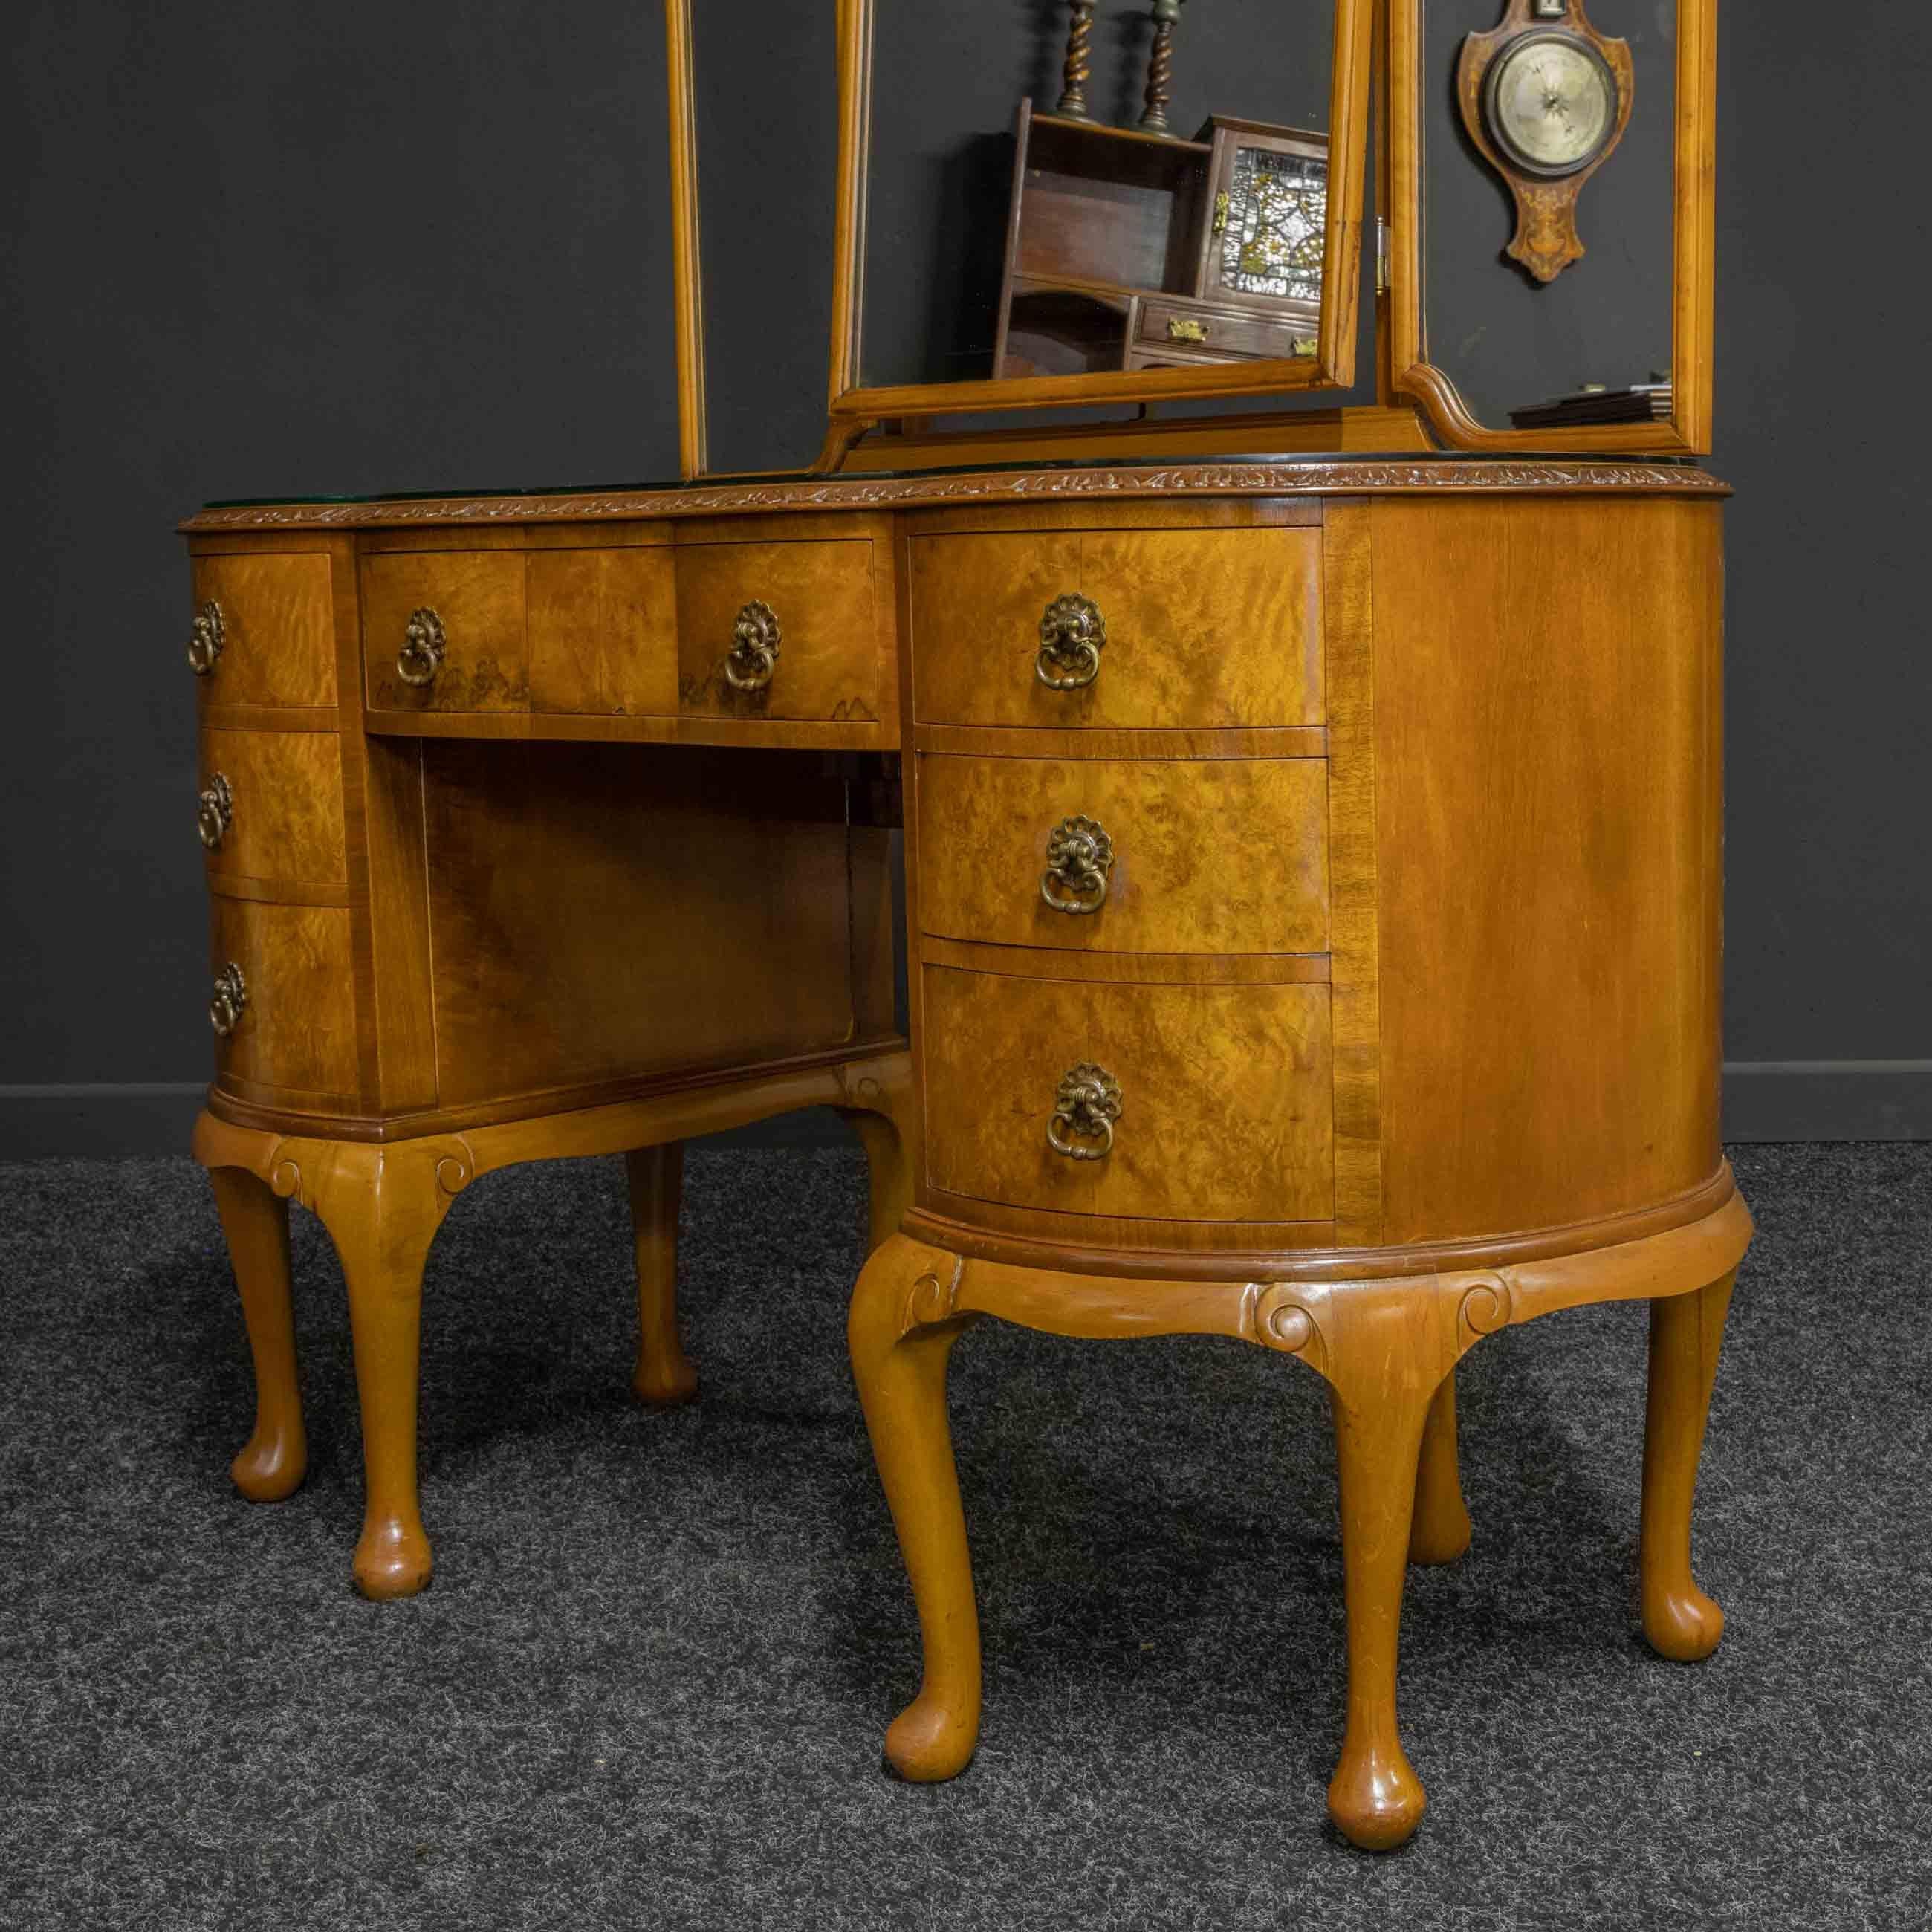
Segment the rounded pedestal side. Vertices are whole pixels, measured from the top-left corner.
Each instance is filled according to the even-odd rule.
[[[912,1235],[982,1259],[1131,1276],[1348,1279],[1489,1265],[1610,1246],[1711,1214],[1732,1192],[1719,1142],[1722,525],[1712,494],[1584,494],[1556,486],[1506,494],[1398,494],[1265,505],[1197,502],[1090,513],[1091,531],[979,536],[956,510],[930,539],[910,519],[914,727],[907,803],[925,1148]],[[1109,620],[1097,678],[1118,717],[1086,690],[1054,694],[1056,729],[1027,712],[1025,733],[968,732],[969,681],[1022,675],[1019,658],[961,670],[980,575],[1091,598]],[[1244,586],[1223,608],[1189,577],[1186,550],[1212,529],[1216,580]],[[1171,568],[1157,594],[1129,576]]]

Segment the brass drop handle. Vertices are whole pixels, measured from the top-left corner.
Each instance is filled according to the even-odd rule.
[[[443,664],[447,640],[442,622],[435,609],[422,606],[412,613],[406,625],[404,642],[396,659],[398,675],[406,684],[418,688],[431,685]]]
[[[215,975],[208,1010],[210,1024],[217,1035],[225,1039],[234,1032],[248,1006],[248,999],[244,978],[238,964],[231,961],[224,964]]]
[[[1048,836],[1046,868],[1040,876],[1040,890],[1043,902],[1054,910],[1073,916],[1096,914],[1106,902],[1114,854],[1109,836],[1097,822],[1082,815],[1064,819]]]
[[[734,623],[734,644],[723,665],[727,682],[734,689],[746,692],[763,689],[771,683],[782,641],[778,619],[770,605],[755,598],[741,608]]]
[[[1120,1086],[1110,1074],[1096,1064],[1083,1062],[1069,1070],[1059,1083],[1055,1111],[1047,1126],[1047,1139],[1054,1152],[1076,1160],[1097,1160],[1105,1158],[1113,1150],[1114,1123],[1121,1116],[1122,1106]]]
[[[1175,316],[1168,319],[1166,331],[1168,338],[1172,340],[1205,345],[1210,340],[1206,324],[1200,320]]]
[[[224,776],[218,771],[212,776],[208,787],[200,794],[198,802],[198,827],[200,842],[210,851],[219,850],[233,819],[233,799],[231,787]]]
[[[212,675],[225,644],[225,622],[220,604],[212,599],[202,603],[194,620],[186,655],[190,668],[196,676],[204,677]]]
[[[1036,674],[1041,683],[1058,692],[1076,689],[1093,683],[1100,668],[1100,652],[1107,642],[1106,620],[1098,605],[1082,595],[1068,593],[1056,598],[1046,608],[1040,625],[1040,646],[1036,660]]]

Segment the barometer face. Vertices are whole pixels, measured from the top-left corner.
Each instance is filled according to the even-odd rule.
[[[1616,132],[1617,86],[1609,65],[1591,45],[1564,32],[1526,34],[1511,44],[1492,64],[1484,86],[1484,116],[1492,138],[1509,158],[1525,171],[1546,177],[1565,176],[1586,167],[1600,156]]]

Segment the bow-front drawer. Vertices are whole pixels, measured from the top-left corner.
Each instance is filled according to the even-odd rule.
[[[1323,722],[1320,530],[1314,526],[1183,530],[1133,529],[916,536],[909,543],[914,718],[921,723],[1045,728],[1192,728],[1301,727]]]
[[[1327,766],[1322,759],[1109,760],[922,755],[917,766],[919,916],[926,933],[966,941],[1120,952],[1320,953],[1328,948]]]
[[[224,1084],[242,1084],[346,1098],[358,1090],[358,1064],[353,1012],[350,912],[342,908],[280,904],[216,896],[212,902],[212,982],[208,1016],[218,1040],[218,1064]]]
[[[514,712],[528,709],[529,688],[526,558],[515,550],[486,550],[387,553],[362,560],[362,620],[368,703],[378,711]]]
[[[928,1180],[936,1190],[1015,1207],[1126,1217],[1222,1222],[1328,1221],[1334,1209],[1330,988],[1322,983],[1217,985],[1076,984],[928,966],[923,971],[923,1075]]]
[[[332,706],[337,696],[331,558],[325,554],[254,553],[197,555],[193,566],[194,602],[186,654],[207,704],[298,709]]]
[[[874,579],[875,544],[868,537],[840,540],[680,543],[676,551],[679,709],[686,716],[728,719],[870,722],[890,715],[882,681],[892,674],[889,655],[881,645]]]
[[[346,879],[340,746],[334,733],[208,729],[202,735],[196,816],[197,832],[212,879],[316,885],[344,884]]]

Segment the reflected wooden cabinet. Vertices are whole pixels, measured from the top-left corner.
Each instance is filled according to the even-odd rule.
[[[1318,347],[1328,172],[1326,136],[1214,116],[1190,142],[1035,112],[1024,100],[1018,118],[1007,249],[992,361],[995,379],[1172,367],[1242,359],[1313,358]]]

